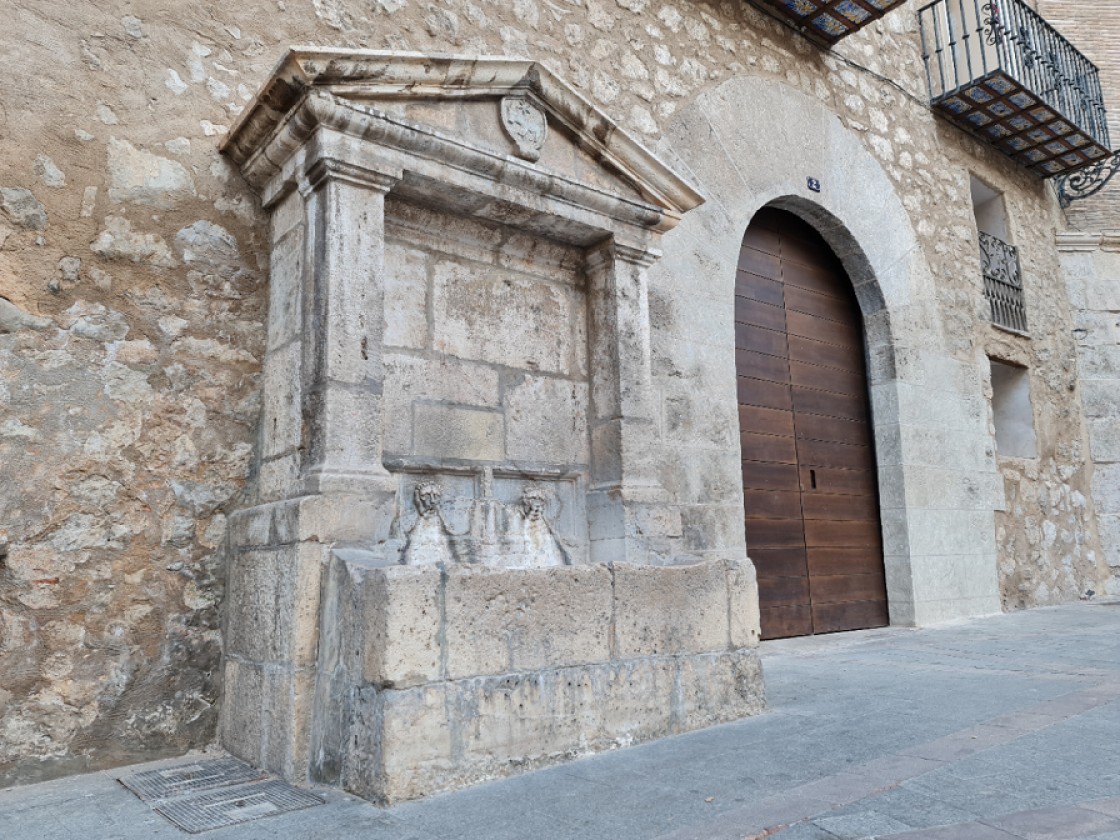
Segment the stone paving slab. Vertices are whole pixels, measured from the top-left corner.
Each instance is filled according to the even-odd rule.
[[[740,840],[767,837],[776,840],[1043,840],[1120,840],[1120,609],[1082,603],[922,630],[882,630],[765,644],[762,650],[771,710],[756,718],[610,753],[384,810],[336,791],[316,789],[327,805],[197,836],[218,840],[353,838],[360,840],[567,840]],[[122,769],[0,791],[0,840],[133,840],[137,838],[187,838],[114,781]],[[134,772],[182,763],[180,759],[132,768]]]
[[[1120,831],[1120,821],[1104,814],[1073,806],[1045,808],[986,819],[981,822],[1028,840],[1064,840],[1068,838],[1090,837],[1104,833]]]

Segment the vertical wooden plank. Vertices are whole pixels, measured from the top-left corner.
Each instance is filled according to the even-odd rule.
[[[840,263],[811,229],[792,220],[780,233],[780,251],[788,329],[797,335],[795,351],[789,337],[793,413],[801,487],[813,628],[817,634],[880,626],[888,622],[874,451],[871,429],[861,318],[851,287]]]
[[[739,380],[739,416],[743,471],[746,539],[749,553],[758,558],[762,638],[778,638],[812,633],[812,609],[797,463],[784,292],[781,281],[780,230],[768,222],[765,214],[747,230],[739,259],[736,290],[736,363]]]

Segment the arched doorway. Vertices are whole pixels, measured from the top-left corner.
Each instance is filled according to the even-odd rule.
[[[736,359],[747,547],[758,573],[763,638],[777,638],[885,626],[888,618],[876,466],[869,403],[861,313],[849,280],[838,258],[812,227],[790,212],[766,207],[753,218],[741,245],[736,286]]]

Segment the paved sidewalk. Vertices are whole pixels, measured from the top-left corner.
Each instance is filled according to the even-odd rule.
[[[1120,840],[1120,604],[1092,603],[1001,616],[927,631],[885,630],[764,644],[762,651],[771,711],[762,716],[384,810],[335,792],[319,790],[327,805],[197,835],[208,840],[351,838],[363,840],[598,840],[696,840],[882,838],[914,840],[998,840],[1091,837]],[[117,770],[0,792],[0,840],[122,840],[187,837],[116,783]]]

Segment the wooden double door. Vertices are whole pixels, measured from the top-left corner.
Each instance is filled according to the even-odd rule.
[[[849,280],[838,259],[814,229],[789,212],[766,208],[754,218],[742,242],[736,285],[736,360],[747,546],[758,571],[763,638],[777,638],[885,626],[888,622],[877,479],[867,384],[861,315]]]

